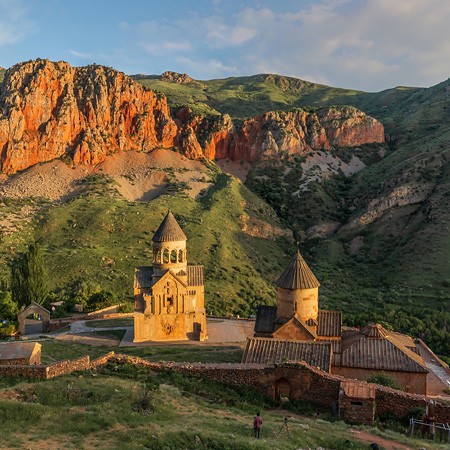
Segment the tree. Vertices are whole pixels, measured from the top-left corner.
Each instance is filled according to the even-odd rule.
[[[11,289],[13,300],[21,307],[27,306],[31,302],[35,302],[41,305],[46,300],[48,293],[45,270],[44,269],[42,253],[40,246],[36,243],[28,245],[28,251],[15,259],[11,265]]]
[[[15,320],[18,313],[18,308],[16,303],[12,301],[11,294],[9,291],[3,290],[0,287],[0,320]]]

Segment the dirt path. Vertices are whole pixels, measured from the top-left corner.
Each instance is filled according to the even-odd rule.
[[[385,438],[379,436],[365,431],[354,429],[349,429],[353,437],[358,440],[366,443],[369,445],[372,443],[376,443],[382,448],[386,450],[413,450],[413,447],[401,443],[396,441]],[[269,410],[272,413],[287,417],[293,417],[299,419],[311,419],[311,417],[304,416],[293,413],[291,411],[280,409]]]
[[[350,429],[351,433],[353,434],[354,438],[360,441],[368,443],[368,444],[375,443],[387,450],[396,450],[400,449],[405,450],[412,450],[412,447],[408,446],[404,444],[375,435],[361,430]]]

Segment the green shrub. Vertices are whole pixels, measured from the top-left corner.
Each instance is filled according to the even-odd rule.
[[[397,383],[393,378],[389,376],[384,373],[379,373],[381,374],[374,374],[370,376],[367,380],[368,382],[377,384],[395,389],[400,389],[399,385]]]

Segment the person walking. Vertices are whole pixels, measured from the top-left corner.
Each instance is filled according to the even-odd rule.
[[[254,418],[253,422],[254,436],[259,439],[260,435],[260,431],[262,424],[262,418],[260,417],[260,413],[258,412],[256,416]]]

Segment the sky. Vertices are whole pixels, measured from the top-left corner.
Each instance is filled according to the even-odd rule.
[[[429,87],[450,77],[450,0],[440,0],[176,0],[0,0],[0,66],[7,68],[19,62],[43,57],[55,61],[64,60],[77,67],[93,63],[110,66],[129,74],[160,74],[167,70],[185,73],[198,80],[269,73],[275,73],[333,86],[372,91],[377,91],[401,85]]]

